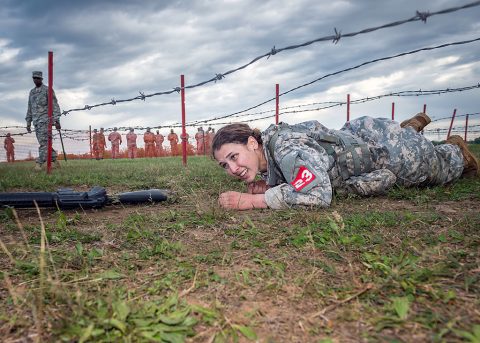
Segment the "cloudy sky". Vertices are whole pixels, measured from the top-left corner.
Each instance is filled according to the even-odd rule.
[[[276,47],[280,48],[334,34],[334,27],[343,34],[413,17],[417,10],[434,12],[472,2],[472,0],[433,0],[420,3],[416,0],[364,0],[298,0],[256,1],[252,0],[168,1],[122,1],[0,0],[0,126],[25,125],[28,91],[33,87],[31,71],[41,70],[47,75],[48,51],[54,51],[54,86],[62,111],[122,99],[169,90],[180,85],[180,75],[184,74],[187,85],[196,84],[244,64]],[[187,121],[213,118],[242,110],[274,97],[276,83],[285,91],[323,76],[371,60],[417,49],[473,39],[480,37],[480,6],[431,17],[425,23],[418,21],[353,37],[342,37],[338,43],[320,42],[298,49],[285,51],[264,59],[219,81],[186,91]],[[480,82],[480,41],[415,54],[380,62],[327,78],[281,97],[280,108],[329,101],[345,101],[349,92],[351,100],[399,91],[444,89],[475,85]],[[104,106],[87,111],[72,112],[62,118],[63,129],[88,129],[89,124],[93,127],[172,125],[181,119],[180,95],[174,93],[121,104]],[[394,98],[390,97],[351,106],[351,118],[363,115],[391,116],[391,105],[394,101],[396,119],[400,121],[418,112],[427,104],[427,112],[434,118],[449,117],[456,107],[457,115],[480,112],[480,88],[463,92],[429,96]],[[316,118],[331,128],[340,128],[346,119],[346,106],[324,110],[285,114],[280,119],[292,123]],[[274,118],[251,122],[255,126],[264,130]],[[273,110],[276,102],[271,102],[250,112]],[[258,118],[269,114],[227,119],[219,122]],[[445,120],[431,127],[449,127]],[[478,124],[478,116],[472,116],[469,123]],[[296,108],[305,109],[319,107],[312,105]],[[192,133],[197,129],[191,126],[188,131]],[[459,118],[458,126],[465,125]]]

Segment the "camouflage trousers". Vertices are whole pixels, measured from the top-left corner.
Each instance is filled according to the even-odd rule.
[[[38,153],[39,153],[38,157],[36,161],[37,163],[41,164],[45,163],[47,159],[48,147],[48,124],[42,124],[44,123],[40,124],[35,125],[35,131],[38,143],[39,143]],[[55,162],[57,158],[57,154],[53,147],[52,148],[52,162]]]
[[[342,129],[361,137],[368,145],[373,154],[374,169],[389,169],[396,177],[396,184],[403,186],[418,186],[443,185],[456,180],[462,175],[464,164],[463,156],[458,146],[450,144],[443,144],[435,146],[422,135],[410,127],[403,128],[396,122],[383,118],[362,117],[346,123]]]

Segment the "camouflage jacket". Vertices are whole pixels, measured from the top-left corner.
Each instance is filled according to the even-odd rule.
[[[29,96],[28,107],[26,117],[27,126],[31,126],[32,121],[35,126],[48,123],[48,87],[43,84],[39,87],[35,87],[30,91]],[[60,108],[58,104],[56,96],[53,90],[53,122],[58,121],[61,115]]]
[[[460,176],[463,169],[463,162],[460,151],[448,144],[449,155],[442,160],[431,143],[412,129],[401,129],[398,123],[388,120],[363,117],[348,122],[341,130],[330,130],[317,121],[310,121],[289,126],[290,130],[285,130],[276,125],[272,125],[262,133],[263,147],[268,167],[263,177],[271,188],[266,191],[265,197],[268,207],[276,209],[286,208],[297,205],[328,207],[331,203],[334,190],[341,192],[349,192],[365,196],[383,193],[395,184],[409,186],[431,184],[441,184],[452,181]],[[360,144],[347,149],[344,144],[324,144],[319,137],[325,136],[354,139]],[[439,160],[438,165],[430,161]],[[357,161],[352,157],[357,154]]]

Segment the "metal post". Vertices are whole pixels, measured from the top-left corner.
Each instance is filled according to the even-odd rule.
[[[426,113],[426,109],[427,105],[425,103],[423,106],[423,113]]]
[[[184,80],[184,76],[182,73],[181,78],[181,100],[182,120],[182,132],[181,136],[182,142],[182,155],[183,165],[186,166],[187,164],[187,141],[186,137],[185,118],[185,97]]]
[[[53,113],[53,94],[52,96],[53,90],[53,52],[49,50],[48,55],[48,113],[48,124],[47,128],[48,136],[47,161],[47,173],[48,175],[51,171],[52,147],[52,135]]]
[[[465,130],[464,138],[465,142],[467,142],[467,138],[468,124],[469,114],[466,114]]]
[[[279,84],[276,84],[276,109],[275,124],[277,124],[278,126],[279,120]]]
[[[90,156],[91,160],[93,158],[92,147],[92,132],[91,125],[89,125],[89,138]]]
[[[455,108],[454,110],[451,121],[447,136],[447,140],[450,136],[454,120],[456,115],[456,111],[457,111]]]
[[[392,113],[391,114],[392,116],[391,117],[393,122],[394,118],[395,108],[395,104],[396,103],[392,102]]]
[[[351,121],[350,120],[350,94],[347,94],[347,122]]]

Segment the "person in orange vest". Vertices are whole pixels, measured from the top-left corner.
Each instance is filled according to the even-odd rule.
[[[200,127],[199,126],[198,131],[195,135],[195,137],[197,144],[197,155],[204,155],[206,150],[206,135],[202,127]]]
[[[100,160],[99,153],[100,155],[100,141],[101,139],[97,129],[95,129],[93,130],[92,141],[92,149],[93,155],[96,160]]]
[[[167,137],[168,141],[169,139],[171,150],[171,155],[174,156],[178,155],[178,147],[177,145],[179,140],[177,134],[173,132],[175,131],[172,128],[170,132],[170,133]]]
[[[128,152],[128,158],[130,158],[132,159],[137,157],[137,147],[136,142],[137,136],[134,132],[134,128],[130,128],[130,132],[126,135]]]
[[[99,155],[100,159],[103,159],[104,157],[105,152],[106,142],[104,131],[104,128],[100,128],[100,132],[98,133],[99,139]]]
[[[120,133],[117,132],[117,127],[114,127],[114,131],[109,134],[108,139],[111,143],[112,149],[111,153],[112,157],[112,159],[115,159],[119,157],[119,147],[122,142],[122,138],[120,134]]]
[[[160,157],[164,155],[163,147],[164,137],[163,135],[159,133],[159,130],[156,131],[155,139],[156,149],[156,153],[157,157]]]
[[[212,153],[212,145],[213,139],[215,135],[215,129],[209,127],[207,131],[207,139],[206,137],[207,143],[207,154],[211,155]]]
[[[15,161],[14,152],[14,146],[15,140],[12,138],[10,133],[7,133],[4,142],[4,147],[6,151],[7,162],[13,162]]]
[[[145,157],[155,157],[155,135],[149,130],[151,130],[148,126],[145,133],[144,133],[145,153]]]

